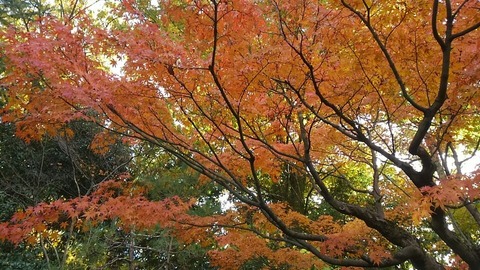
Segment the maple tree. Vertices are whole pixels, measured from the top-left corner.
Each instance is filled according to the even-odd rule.
[[[0,180],[2,184],[0,190],[0,221],[9,220],[15,211],[44,201],[48,202],[60,198],[72,198],[86,194],[102,181],[107,179],[126,170],[126,165],[130,158],[125,146],[117,143],[104,155],[96,155],[87,147],[94,133],[100,129],[92,123],[84,122],[73,122],[66,125],[75,132],[74,137],[65,137],[45,138],[41,141],[28,144],[13,136],[14,128],[11,124],[0,123]],[[17,268],[39,269],[42,264],[48,265],[60,257],[63,250],[68,251],[68,236],[70,231],[66,230],[62,239],[66,242],[52,242],[44,241],[33,247],[15,247],[8,243],[1,243],[0,248],[0,268],[11,269],[18,263],[25,262],[24,266]],[[32,254],[33,258],[25,259]],[[61,264],[62,259],[58,259],[58,263]],[[37,254],[42,254],[41,258]]]
[[[212,181],[229,192],[236,205],[224,213],[203,217],[179,213],[175,219],[180,238],[184,241],[215,242],[218,248],[210,253],[214,265],[233,268],[229,257],[239,264],[256,257],[281,266],[287,257],[303,266],[327,264],[357,267],[388,267],[409,261],[417,269],[441,269],[448,267],[477,269],[480,264],[479,239],[480,216],[478,205],[480,173],[466,171],[465,164],[476,156],[480,141],[478,134],[478,112],[480,16],[478,1],[365,1],[353,0],[331,1],[160,1],[146,9],[144,1],[124,0],[121,5],[111,5],[107,17],[115,26],[96,22],[80,11],[75,18],[44,16],[35,22],[35,32],[12,28],[2,31],[1,46],[7,67],[1,84],[8,89],[8,101],[1,120],[17,122],[18,134],[28,141],[57,133],[67,122],[77,119],[92,121],[123,136],[131,144],[145,141],[169,153],[201,175],[203,182]],[[123,221],[144,229],[173,218],[136,196],[127,202],[145,211],[125,211],[126,200],[116,199],[108,213],[89,203],[102,201],[100,192],[92,198],[60,204],[42,205],[43,209],[60,209],[70,217],[102,221],[115,215]],[[44,222],[36,221],[27,226],[11,224],[2,226],[5,240],[20,241],[30,232],[45,230]],[[295,196],[279,200],[275,188],[287,185]],[[102,150],[112,142],[107,136],[99,136],[94,146]],[[179,212],[186,212],[194,204],[177,201]],[[110,67],[120,65],[122,72],[112,72]]]

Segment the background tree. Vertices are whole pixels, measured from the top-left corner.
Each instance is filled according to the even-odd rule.
[[[75,122],[67,125],[76,134],[72,137],[64,137],[46,138],[40,142],[33,142],[29,144],[14,136],[14,127],[10,124],[2,123],[0,127],[1,131],[0,164],[1,171],[0,178],[2,184],[0,192],[1,221],[7,221],[18,209],[24,209],[42,202],[50,202],[61,198],[68,199],[82,196],[89,193],[98,184],[117,175],[125,172],[130,159],[128,149],[123,145],[118,143],[104,155],[94,154],[89,145],[98,128],[87,122]],[[16,248],[10,244],[0,246],[3,258],[0,263],[4,269],[22,269],[22,267],[37,269],[41,266],[46,268],[46,264],[55,261],[56,253],[67,252],[71,237],[66,230],[64,237],[64,242],[50,243],[45,242],[32,249],[24,246]],[[61,264],[61,259],[55,263]],[[44,255],[39,257],[35,253]]]
[[[1,155],[0,166],[2,170],[1,178],[2,188],[0,194],[1,221],[7,221],[17,211],[39,203],[84,196],[89,193],[101,182],[126,171],[132,152],[120,143],[112,143],[111,138],[108,149],[97,143],[99,137],[112,138],[108,133],[102,133],[98,126],[82,121],[77,121],[69,124],[62,133],[52,137],[44,138],[39,142],[26,143],[15,136],[15,125],[4,123],[0,126]],[[118,229],[115,222],[108,222],[97,226],[92,226],[87,233],[57,226],[51,228],[63,234],[63,237],[50,244],[46,242],[15,246],[9,243],[3,243],[1,247],[2,253],[1,263],[2,269],[44,269],[56,266],[60,268],[81,269],[88,267],[101,267],[118,268],[130,265],[150,269],[163,265],[169,268],[185,268],[195,265],[206,270],[208,266],[203,248],[193,245],[182,245],[169,233],[160,229],[153,233],[145,234],[126,233]],[[83,1],[64,2],[60,0],[54,7],[43,1],[2,1],[1,22],[3,27],[14,27],[33,32],[36,21],[46,15],[58,14],[61,18],[73,19],[87,4]],[[129,250],[141,251],[143,255],[130,261]],[[5,106],[7,88],[2,86],[2,94],[1,107]],[[137,158],[135,167],[139,168],[139,173],[147,174],[139,164],[141,160]],[[161,189],[152,189],[151,198],[159,199],[160,195],[154,195]],[[4,64],[2,60],[0,73],[4,76]],[[160,172],[163,165],[154,171]],[[133,237],[136,243],[132,248]],[[175,191],[170,189],[171,194]],[[103,13],[100,17],[107,15]]]
[[[478,47],[480,20],[478,1],[306,1],[160,1],[158,15],[145,13],[141,2],[125,1],[110,11],[122,27],[111,28],[99,26],[86,16],[79,21],[51,16],[37,23],[37,32],[5,31],[2,38],[8,71],[1,84],[8,88],[9,99],[4,120],[17,122],[18,134],[27,139],[40,139],[43,134],[56,134],[63,123],[77,118],[88,119],[131,139],[133,144],[143,140],[156,146],[228,191],[238,203],[222,215],[187,220],[190,225],[210,227],[204,230],[217,240],[219,249],[210,254],[216,265],[227,264],[226,258],[236,258],[234,268],[254,256],[280,264],[287,254],[295,254],[298,265],[314,265],[313,256],[331,265],[367,267],[400,265],[407,261],[419,269],[442,269],[446,266],[478,268],[480,261],[478,242],[479,215],[477,207],[479,178],[477,173],[466,174],[465,161],[475,156],[478,148],[478,84],[480,77]],[[302,210],[293,200],[286,199],[290,206],[277,202],[271,186],[284,184],[292,178],[305,209],[307,198],[315,204],[300,214],[290,209]],[[123,63],[122,74],[112,74],[107,66]],[[300,188],[306,178],[313,192]],[[460,218],[453,213],[460,209],[469,216]],[[295,168],[295,176],[286,174],[285,167]],[[322,212],[313,219],[308,217],[309,211]],[[225,228],[222,232],[211,230],[219,227]],[[192,237],[191,231],[182,236]]]

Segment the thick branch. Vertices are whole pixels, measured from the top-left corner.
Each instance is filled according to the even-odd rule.
[[[469,242],[462,242],[457,235],[448,229],[448,225],[445,221],[445,215],[444,211],[440,209],[436,209],[432,215],[431,227],[450,248],[456,253],[472,268],[469,269],[479,269],[480,265],[480,257],[479,250]]]

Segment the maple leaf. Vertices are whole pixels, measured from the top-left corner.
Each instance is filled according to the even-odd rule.
[[[64,230],[69,226],[69,223],[65,221],[64,221],[60,223],[60,228]]]
[[[38,241],[38,239],[36,235],[32,235],[28,237],[26,241],[28,243],[26,244],[32,245],[36,244]]]
[[[88,220],[94,220],[97,214],[96,214],[95,210],[89,209],[91,210],[86,211],[83,216]]]
[[[89,198],[87,197],[83,197],[76,201],[75,208],[78,211],[83,211],[89,208],[90,204],[89,202]]]

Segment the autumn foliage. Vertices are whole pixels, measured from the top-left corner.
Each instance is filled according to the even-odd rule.
[[[119,219],[118,226],[127,231],[133,228],[140,230],[151,229],[158,225],[168,226],[168,222],[174,219],[170,215],[175,215],[176,212],[184,212],[188,207],[187,203],[181,202],[177,197],[161,202],[152,202],[141,196],[142,190],[133,188],[131,184],[114,181],[106,181],[94,192],[90,195],[68,200],[60,199],[52,202],[39,204],[16,213],[9,222],[1,224],[0,238],[17,244],[24,240],[33,245],[39,240],[38,236],[49,237],[60,237],[59,232],[66,230],[71,226],[77,230],[88,230],[89,227],[106,220]],[[156,217],[154,219],[148,217]]]
[[[147,142],[171,154],[202,175],[202,182],[214,181],[232,195],[235,207],[213,217],[197,217],[186,214],[193,203],[170,199],[160,202],[149,202],[141,196],[125,194],[110,198],[111,187],[101,188],[91,195],[73,200],[47,203],[20,212],[0,228],[4,239],[16,242],[25,240],[52,225],[63,227],[82,220],[97,222],[116,217],[123,225],[146,229],[157,224],[177,227],[179,239],[216,244],[211,256],[213,265],[234,269],[259,254],[272,265],[292,264],[304,269],[325,264],[353,267],[393,266],[408,263],[419,270],[466,266],[477,270],[480,264],[479,240],[480,216],[478,209],[480,175],[465,164],[476,158],[480,140],[478,126],[480,67],[480,3],[472,0],[432,1],[303,1],[160,1],[152,13],[142,1],[125,0],[119,5],[110,5],[106,21],[95,21],[86,11],[68,19],[48,16],[37,19],[31,32],[12,27],[2,32],[0,45],[8,68],[0,82],[8,91],[8,105],[3,109],[2,121],[16,122],[18,135],[27,140],[39,140],[45,135],[55,135],[65,123],[77,119],[92,121],[125,138],[131,144]],[[272,190],[288,182],[295,190],[301,206],[286,198],[279,198]],[[93,146],[103,150],[111,141],[100,136]],[[421,239],[431,239],[424,245]]]

